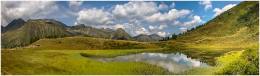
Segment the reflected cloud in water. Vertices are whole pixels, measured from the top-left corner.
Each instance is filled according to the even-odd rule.
[[[195,59],[188,58],[187,55],[186,55],[179,53],[163,54],[165,53],[138,53],[140,54],[135,54],[123,56],[120,56],[112,58],[102,58],[98,59],[99,61],[106,62],[142,62],[150,64],[159,66],[166,69],[171,72],[176,73],[183,72],[190,69],[198,67],[208,67],[208,65],[207,64],[202,62]]]

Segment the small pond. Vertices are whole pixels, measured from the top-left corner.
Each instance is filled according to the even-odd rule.
[[[122,56],[118,56],[113,58],[98,58],[97,60],[104,62],[142,62],[154,65],[156,65],[163,68],[168,70],[169,71],[173,73],[178,73],[183,72],[190,69],[200,67],[207,67],[210,65],[206,65],[208,64],[202,62],[195,59],[188,58],[187,55],[180,53],[172,53],[168,54],[160,53],[137,53],[139,54],[134,54]]]

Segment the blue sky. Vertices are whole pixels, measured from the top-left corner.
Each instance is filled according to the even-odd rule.
[[[90,26],[100,28],[109,28],[113,29],[122,28],[124,29],[133,36],[141,34],[157,34],[161,36],[168,36],[171,34],[184,32],[188,29],[192,28],[204,23],[227,10],[235,6],[241,2],[239,1],[154,1],[144,2],[138,1],[140,2],[118,1],[86,1],[82,2],[76,1],[55,1],[49,2],[43,1],[45,2],[37,1],[27,2],[23,1],[23,2],[12,1],[10,2],[2,2],[2,10],[1,14],[2,16],[1,21],[1,25],[4,26],[14,19],[18,18],[22,18],[26,20],[31,19],[39,19],[43,18],[50,19],[55,19],[64,23],[70,26],[74,26],[78,24],[85,24],[86,26]]]

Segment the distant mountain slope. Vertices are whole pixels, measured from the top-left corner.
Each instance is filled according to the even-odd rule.
[[[90,26],[86,26],[83,24],[79,24],[81,25],[76,25],[69,28],[68,29],[72,34],[77,35],[81,35],[89,37],[102,38],[108,39],[123,40],[130,40],[131,38],[131,36],[126,32],[122,29],[120,28],[116,30],[110,29],[109,28],[103,29],[94,28]]]
[[[21,27],[17,29],[12,31],[8,31],[4,33],[2,33],[2,36],[1,41],[2,39],[2,44],[1,44],[3,48],[7,48],[20,47],[25,46],[38,40],[44,38],[55,38],[67,36],[69,35],[69,32],[67,32],[64,26],[58,23],[57,22],[59,21],[55,21],[46,19],[39,19],[35,20],[29,20]]]
[[[216,49],[223,48],[221,49],[228,48],[244,48],[249,47],[254,45],[258,45],[258,40],[259,32],[258,27],[259,29],[259,5],[257,1],[244,1],[246,2],[242,2],[236,6],[225,12],[221,14],[212,20],[201,26],[178,37],[177,40],[172,40],[178,42],[185,43],[185,45],[189,48],[203,48]]]
[[[5,28],[4,29],[5,32],[2,33],[2,44],[1,44],[3,48],[23,47],[40,39],[45,38],[58,38],[68,36],[83,36],[88,37],[101,38],[119,40],[134,40],[124,29],[120,28],[115,30],[111,29],[102,29],[94,28],[90,26],[86,26],[82,24],[81,25],[69,26],[68,26],[61,22],[51,19],[45,19],[27,20],[29,21],[23,23],[23,20],[21,19],[17,19],[12,22]],[[158,38],[161,38],[157,35],[150,35],[148,41],[158,41]],[[138,40],[136,41],[140,41],[142,40]]]
[[[5,27],[1,27],[1,31],[2,33],[7,31],[10,30],[8,31],[13,30],[20,28],[25,22],[23,19],[19,18],[20,19],[16,19],[11,22]]]
[[[131,36],[126,32],[124,32],[126,31],[121,28],[119,28],[114,32],[113,33],[112,39],[121,40],[130,40],[131,38]]]
[[[69,31],[75,35],[81,35],[91,37],[102,38],[106,38],[107,39],[112,38],[111,35],[112,37],[112,32],[115,32],[113,31],[106,31],[108,30],[94,28],[90,26],[86,26],[83,24],[79,24],[81,25],[70,26],[72,27],[68,28]]]
[[[160,47],[155,44],[153,44],[145,42],[129,41],[123,40],[119,40],[105,39],[101,38],[83,37],[79,37],[75,36],[77,37],[68,37],[52,39],[41,39],[33,43],[29,46],[26,48],[35,49],[41,49],[48,50],[46,49],[55,50],[75,50],[98,49],[147,49],[158,48]]]
[[[160,36],[156,34],[148,35],[141,34],[139,35],[134,37],[134,40],[144,42],[149,42],[162,40],[162,36],[161,38]]]

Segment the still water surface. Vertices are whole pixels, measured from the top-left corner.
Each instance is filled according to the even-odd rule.
[[[97,60],[104,62],[142,62],[150,64],[159,66],[173,73],[178,73],[183,72],[190,69],[200,67],[208,67],[208,65],[207,64],[202,62],[195,59],[188,58],[187,55],[180,53],[173,53],[169,54],[159,53],[140,53],[138,54],[134,54],[122,56],[115,57],[113,58],[100,58]]]

